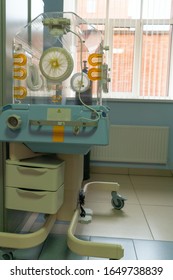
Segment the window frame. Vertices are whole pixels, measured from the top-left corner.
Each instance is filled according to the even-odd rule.
[[[103,93],[102,95],[103,99],[131,101],[158,101],[158,102],[163,101],[168,102],[173,100],[173,79],[171,79],[173,72],[173,0],[172,3],[170,13],[170,18],[164,19],[163,18],[159,19],[143,19],[143,2],[141,2],[140,7],[139,17],[130,19],[121,19],[123,18],[116,19],[108,18],[108,13],[109,7],[108,7],[104,18],[84,18],[84,20],[97,27],[98,23],[105,25],[105,36],[104,45],[109,46],[109,50],[106,54],[107,61],[106,61],[110,69],[112,69],[113,40],[113,28],[119,26],[121,22],[126,22],[126,26],[122,27],[131,27],[135,28],[134,49],[133,65],[132,84],[132,90],[128,96],[121,96],[116,92],[111,91],[111,83],[109,83],[109,93]],[[143,44],[142,40],[143,36],[143,29],[144,25],[158,25],[158,23],[161,25],[170,25],[169,60],[169,64],[167,78],[167,93],[163,96],[150,96],[152,95],[144,96],[140,95],[141,72],[142,60],[142,50]],[[72,7],[71,5],[73,11],[76,12],[77,8],[77,0],[74,0]],[[115,22],[117,22],[117,26],[115,26]]]
[[[143,100],[141,99],[148,100],[173,100],[173,79],[170,78],[173,71],[173,19],[162,19],[158,20],[158,19],[153,20],[145,19],[109,19],[107,24],[110,28],[105,28],[108,32],[105,31],[105,44],[109,46],[109,50],[107,56],[107,62],[110,69],[112,69],[113,42],[113,28],[120,26],[131,28],[135,28],[134,51],[133,65],[132,84],[132,90],[129,94],[125,94],[125,97],[120,96],[120,93],[114,92],[111,90],[111,86],[109,86],[109,94],[103,94],[103,98],[118,99],[126,100],[132,99]],[[169,66],[167,80],[167,94],[164,96],[140,96],[141,69],[142,57],[142,49],[143,39],[142,41],[144,26],[147,25],[169,25],[170,29],[171,35],[169,50]],[[97,25],[101,21],[103,25],[103,19],[89,19],[85,19],[93,25]]]

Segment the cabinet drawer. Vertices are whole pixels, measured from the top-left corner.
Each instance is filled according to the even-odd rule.
[[[27,211],[35,212],[52,214],[56,213],[61,206],[62,206],[64,198],[64,185],[63,185],[56,191],[51,191],[53,192],[45,191],[38,191],[19,188],[10,187],[6,187],[5,190],[5,206],[7,209],[11,209]]]
[[[11,187],[15,187],[32,189],[41,190],[56,191],[64,182],[64,162],[62,161],[56,161],[56,165],[55,162],[51,164],[51,160],[50,160],[48,165],[45,161],[44,156],[42,162],[39,163],[38,159],[34,159],[26,161],[19,162],[15,162],[8,160],[6,162],[6,186]]]

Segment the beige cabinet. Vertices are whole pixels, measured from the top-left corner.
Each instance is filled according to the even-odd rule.
[[[64,199],[64,161],[59,159],[47,156],[38,157],[17,161],[7,160],[6,162],[5,203],[5,207],[8,209],[12,209],[28,211],[35,212],[52,214],[56,213],[63,203]]]

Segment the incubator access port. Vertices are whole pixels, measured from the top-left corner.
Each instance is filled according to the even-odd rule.
[[[10,129],[15,130],[20,128],[21,126],[22,121],[20,116],[16,115],[10,115],[7,120],[7,125]]]

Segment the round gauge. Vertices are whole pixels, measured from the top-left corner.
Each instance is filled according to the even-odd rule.
[[[72,91],[80,92],[84,92],[89,89],[90,85],[90,81],[86,73],[77,73],[73,75],[71,79],[71,88],[74,90]]]
[[[73,70],[74,63],[71,54],[64,49],[59,47],[54,47],[48,49],[44,51],[40,59],[40,63],[39,64],[41,73],[42,73],[44,77],[51,81],[58,83],[63,81],[67,79],[71,74]]]

